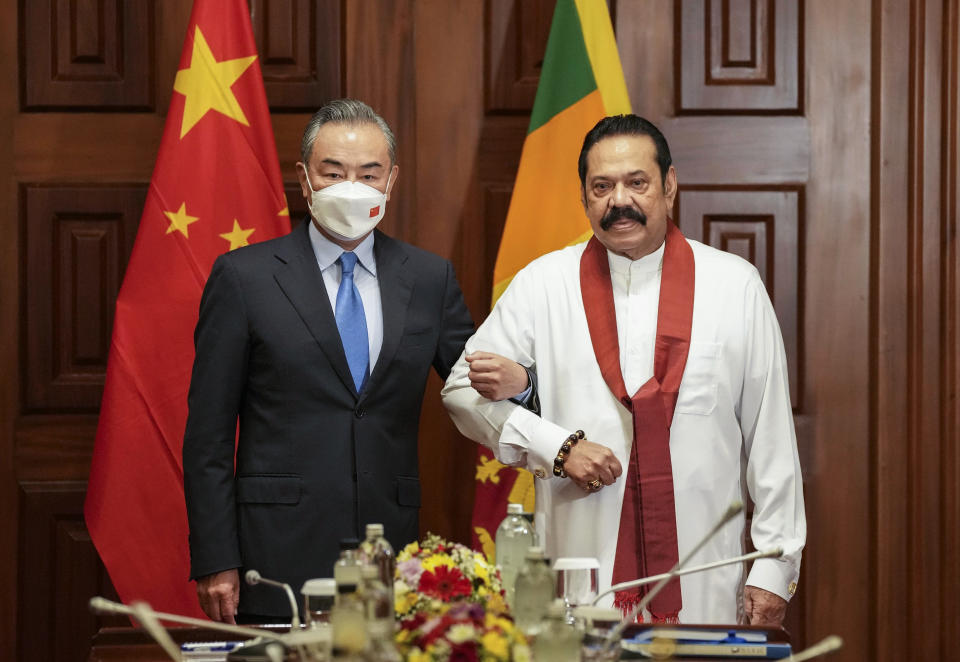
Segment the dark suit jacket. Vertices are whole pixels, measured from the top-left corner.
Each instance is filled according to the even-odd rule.
[[[383,522],[387,537],[396,549],[417,538],[420,497],[417,451],[418,421],[430,365],[445,379],[474,327],[449,261],[377,232],[374,247],[383,308],[383,341],[380,356],[361,394],[356,392],[305,222],[289,235],[229,252],[217,258],[203,293],[195,336],[196,354],[189,396],[189,413],[183,447],[184,483],[190,530],[191,573],[193,578],[236,567],[241,569],[241,613],[289,616],[286,596],[275,588],[244,585],[243,571],[255,567],[263,576],[289,582],[296,592],[308,577],[331,577],[340,539],[360,536],[366,523]],[[234,471],[234,442],[239,420],[239,433]]]

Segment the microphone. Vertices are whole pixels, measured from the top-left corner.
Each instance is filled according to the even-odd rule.
[[[732,503],[708,532],[669,572],[664,574],[655,586],[645,595],[641,601],[618,625],[611,629],[603,646],[604,652],[609,652],[613,645],[621,636],[626,627],[635,621],[636,617],[665,586],[673,578],[677,576],[677,572],[686,566],[692,557],[698,553],[721,529],[725,525],[744,509],[743,501],[737,500]]]
[[[779,558],[783,556],[782,546],[763,551],[757,551],[739,556],[660,574],[616,584],[597,595],[592,604],[596,605],[602,597],[610,593],[648,584],[665,579],[696,573],[728,565],[755,560],[761,558]]]
[[[818,643],[808,648],[801,652],[787,658],[786,662],[800,662],[818,657],[840,649],[843,645],[843,639],[836,635],[830,635]]]
[[[299,612],[295,596],[289,584],[269,579],[262,577],[256,569],[251,569],[246,572],[245,577],[247,583],[252,586],[260,583],[271,586],[284,589],[286,592],[292,611],[291,630],[299,629],[301,625],[299,618]]]

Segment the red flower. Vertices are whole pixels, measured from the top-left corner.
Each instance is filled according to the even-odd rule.
[[[453,646],[449,658],[450,662],[477,662],[478,658],[477,653],[477,646],[475,642],[471,641],[467,641]]]
[[[422,573],[419,584],[418,591],[428,596],[438,598],[445,601],[449,601],[457,597],[470,595],[472,586],[470,582],[459,569],[439,566],[433,570]]]

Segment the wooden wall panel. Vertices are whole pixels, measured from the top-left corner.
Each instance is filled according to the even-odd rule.
[[[802,326],[803,304],[799,278],[802,268],[802,190],[795,187],[775,189],[736,187],[680,187],[677,206],[677,223],[687,237],[739,255],[754,264],[760,273],[774,306],[781,329],[787,355],[791,400],[795,412],[801,411],[803,364],[801,353],[803,345],[799,330]]]
[[[94,616],[86,606],[90,596],[99,595],[116,599],[116,594],[86,530],[82,513],[86,482],[28,483],[21,484],[20,530],[18,544],[22,561],[19,583],[20,609],[18,624],[19,659],[56,662],[81,661],[86,659],[91,633],[104,626],[129,624],[124,618]]]
[[[100,110],[151,110],[153,106],[153,46],[154,42],[153,1],[146,0],[54,0],[34,3],[23,0],[20,4],[25,35],[21,86],[23,107],[27,110],[74,110],[94,108]]]
[[[875,417],[872,438],[874,548],[872,562],[876,578],[872,599],[876,638],[872,652],[878,660],[949,658],[958,626],[955,592],[957,572],[957,427],[956,367],[958,348],[956,325],[957,278],[956,245],[957,101],[957,11],[954,3],[917,1],[909,3],[882,2],[874,37],[873,73],[878,81],[872,99],[877,130],[872,143],[873,230],[871,248],[875,271],[871,291],[872,409]],[[895,603],[955,606],[927,611],[895,609]],[[893,617],[901,622],[896,635],[883,626]]]
[[[25,386],[24,411],[96,411],[99,405],[112,329],[114,304],[146,195],[146,186],[137,185],[120,187],[28,186],[24,189],[24,217],[27,257],[24,264],[27,284],[25,294],[26,356],[23,379]]]
[[[370,105],[387,121],[396,137],[398,146],[397,153],[400,169],[397,181],[393,188],[387,211],[379,228],[397,238],[416,243],[420,224],[416,221],[417,141],[414,31],[415,3],[411,0],[398,0],[390,3],[370,3],[350,2],[345,5],[343,28],[347,45],[345,59],[345,88],[347,96],[363,100]]]
[[[251,0],[251,15],[268,101],[272,111],[315,111],[326,101],[343,96],[343,57],[344,45],[341,28],[343,0]]]
[[[773,0],[683,0],[676,5],[676,113],[773,114],[801,113],[803,106],[803,1],[777,2]]]
[[[484,47],[485,61],[486,107],[487,112],[509,111],[529,113],[533,106],[555,2],[551,0],[489,0],[486,4],[486,35]]]

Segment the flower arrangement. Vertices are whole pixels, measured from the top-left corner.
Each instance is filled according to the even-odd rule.
[[[457,543],[452,543],[429,533],[421,543],[411,543],[398,554],[394,589],[396,614],[401,623],[395,639],[408,662],[435,662],[458,661],[499,662],[530,660],[529,650],[523,634],[515,628],[506,605],[499,571],[482,554]]]

